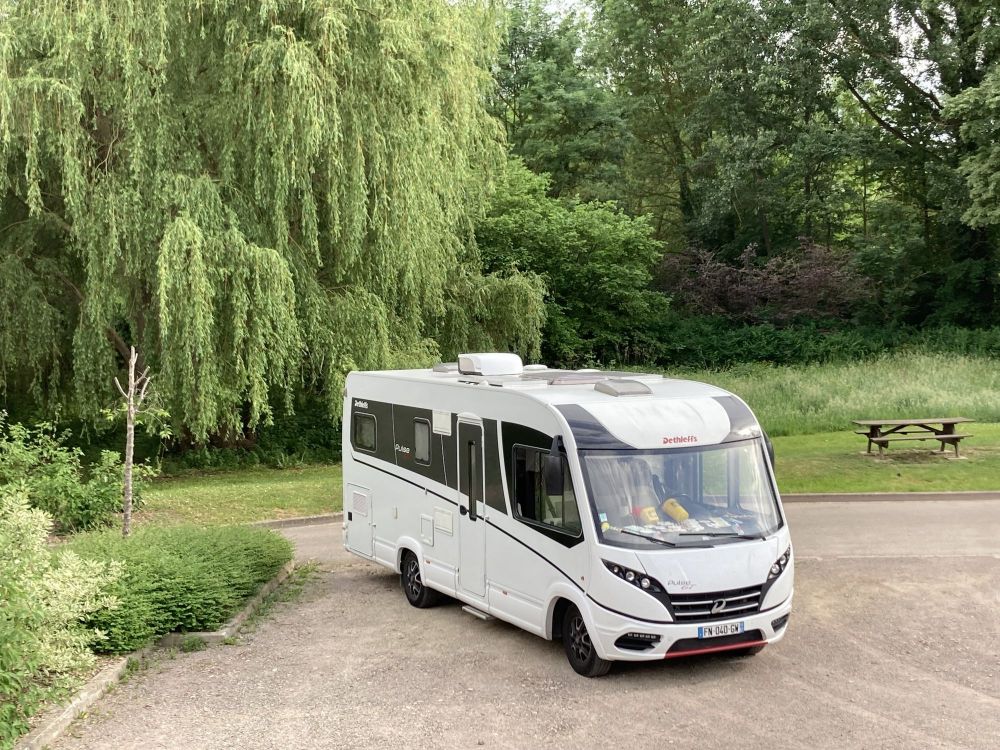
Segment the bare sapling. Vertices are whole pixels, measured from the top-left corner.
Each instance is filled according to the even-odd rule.
[[[124,388],[116,376],[115,383],[126,405],[126,443],[124,461],[123,500],[123,521],[122,534],[126,537],[130,535],[133,500],[133,474],[134,440],[136,416],[145,400],[151,377],[148,366],[137,378],[136,371],[138,356],[133,345],[130,349],[130,357],[128,375],[128,388]]]

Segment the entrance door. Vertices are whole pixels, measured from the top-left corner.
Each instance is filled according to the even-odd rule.
[[[458,422],[459,510],[460,514],[459,531],[460,560],[459,565],[459,587],[464,593],[485,598],[485,521],[483,451],[483,430],[481,421],[460,417]]]

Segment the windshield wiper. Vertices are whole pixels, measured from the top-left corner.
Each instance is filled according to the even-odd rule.
[[[629,531],[625,529],[615,529],[620,533],[635,536],[667,546],[674,547],[678,546],[676,543],[666,540],[643,534],[637,532]]]
[[[698,536],[719,537],[745,539],[763,539],[766,537],[762,534],[746,534],[731,532],[682,532],[677,535],[680,536]]]

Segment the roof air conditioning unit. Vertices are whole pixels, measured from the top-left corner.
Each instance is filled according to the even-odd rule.
[[[522,360],[518,355],[510,353],[471,353],[467,354],[460,354],[458,360],[458,369],[461,374],[485,376],[514,375],[520,375],[523,371]]]

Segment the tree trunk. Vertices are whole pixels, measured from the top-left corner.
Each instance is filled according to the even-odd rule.
[[[133,345],[130,349],[128,380],[128,390],[124,389],[115,377],[115,383],[125,402],[126,408],[126,441],[124,461],[123,492],[123,521],[122,533],[125,538],[130,535],[133,504],[133,485],[134,439],[136,415],[145,398],[150,378],[148,366],[137,378],[136,373],[138,358],[138,353]]]
[[[869,236],[868,229],[868,161],[866,156],[863,160],[862,175],[862,209],[863,231],[863,239],[867,242]]]
[[[133,500],[133,489],[132,484],[134,449],[135,408],[136,366],[136,349],[132,346],[129,367],[129,385],[127,395],[126,442],[124,465],[123,527],[122,532],[126,538],[131,532],[131,520]]]

